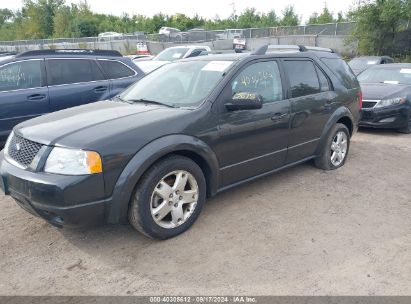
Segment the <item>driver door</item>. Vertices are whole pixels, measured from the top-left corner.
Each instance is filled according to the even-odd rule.
[[[284,98],[284,91],[279,65],[276,60],[251,62],[240,70],[224,90],[219,101],[219,121],[220,139],[216,146],[222,172],[223,186],[226,186],[285,165],[289,132],[290,108],[290,101]],[[256,110],[227,111],[224,104],[230,101],[233,95],[240,92],[261,94],[263,101],[263,108]]]

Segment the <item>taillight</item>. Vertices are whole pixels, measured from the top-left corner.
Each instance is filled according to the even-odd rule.
[[[359,108],[362,109],[363,99],[362,93],[361,91],[357,93],[357,94],[359,101]]]

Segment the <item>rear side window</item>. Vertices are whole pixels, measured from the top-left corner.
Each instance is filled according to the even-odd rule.
[[[49,81],[49,85],[56,85],[78,83],[94,81],[101,80],[105,79],[102,73],[94,60],[84,59],[47,59],[47,69]]]
[[[41,60],[28,60],[9,64],[4,66],[0,68],[0,91],[6,91],[32,88],[41,87],[42,83]]]
[[[299,60],[291,61],[293,60],[284,61],[284,66],[289,78],[291,93],[291,97],[297,97],[319,93],[320,91],[320,86],[317,75],[316,69],[314,65],[311,61],[307,60]]]
[[[134,71],[122,63],[117,61],[111,60],[99,60],[99,62],[109,79],[115,79],[128,77],[136,75],[135,71]]]
[[[330,90],[330,86],[327,78],[323,72],[316,66],[316,69],[320,83],[320,86],[321,92],[325,92]]]
[[[321,58],[321,61],[327,65],[330,69],[347,89],[356,88],[358,85],[355,75],[354,75],[349,67],[344,60],[343,60],[339,58]]]

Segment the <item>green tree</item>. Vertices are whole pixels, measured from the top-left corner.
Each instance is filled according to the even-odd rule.
[[[0,27],[6,22],[11,20],[14,16],[14,14],[11,10],[7,9],[0,9]]]
[[[54,28],[53,32],[53,36],[57,38],[62,37],[68,37],[72,36],[71,32],[72,28],[72,21],[73,17],[72,12],[69,6],[63,6],[56,11],[53,21]]]
[[[246,28],[255,27],[261,23],[261,18],[260,14],[257,13],[255,8],[247,8],[237,19],[237,27],[242,28]]]
[[[332,23],[336,21],[337,20],[334,20],[332,12],[331,13],[326,5],[325,5],[321,14],[319,14],[316,12],[315,12],[311,15],[309,19],[308,24],[319,24]]]
[[[337,17],[336,22],[346,22],[347,20],[346,16],[345,18],[344,15],[341,11],[337,13]]]
[[[293,5],[288,5],[282,12],[283,16],[280,22],[280,25],[285,26],[295,26],[300,24],[300,19],[298,15],[296,14],[295,9]]]
[[[393,43],[398,32],[404,29],[408,17],[409,11],[407,7],[409,0],[377,0],[372,2],[370,1],[364,2],[354,9],[349,12],[349,18],[356,22],[352,37],[358,41],[358,50],[360,54],[376,54],[381,55],[385,53],[390,54],[393,49]]]
[[[267,27],[271,27],[278,26],[279,24],[279,20],[274,10],[272,10],[266,14],[263,14],[261,17],[261,26]]]

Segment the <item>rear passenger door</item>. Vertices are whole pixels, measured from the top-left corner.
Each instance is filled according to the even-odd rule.
[[[100,65],[110,83],[110,97],[116,96],[133,83],[137,81],[137,72],[121,62],[116,60],[102,59],[98,59],[98,62]]]
[[[14,126],[23,121],[49,112],[49,100],[48,91],[45,80],[44,63],[44,59],[30,59],[9,63],[0,67],[0,144],[4,141]]]
[[[285,59],[281,62],[288,77],[289,90],[288,94],[290,98],[291,106],[291,111],[290,134],[288,145],[287,163],[292,163],[311,156],[315,153],[323,128],[330,116],[332,111],[332,105],[337,96],[332,89],[331,82],[322,70],[311,59],[294,59]]]
[[[106,80],[104,75],[97,64],[95,59],[91,58],[51,58],[46,60],[47,77],[49,88],[50,104],[52,112],[54,111],[102,100],[109,98],[110,94],[110,85],[108,80]]]

